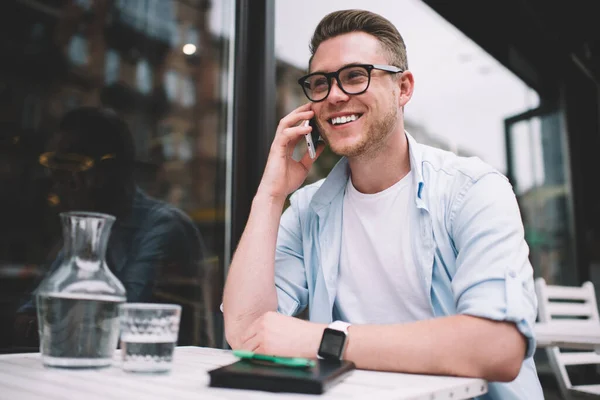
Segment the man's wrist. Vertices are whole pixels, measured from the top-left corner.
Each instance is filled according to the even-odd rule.
[[[310,335],[310,342],[306,349],[306,353],[303,357],[310,358],[314,358],[318,351],[322,338],[324,332],[328,325],[324,324],[312,323],[314,326],[313,334]]]
[[[339,360],[344,359],[345,352],[348,344],[349,329],[352,324],[342,321],[334,321],[327,326],[324,330],[317,354],[318,358]]]
[[[286,197],[274,196],[267,193],[264,193],[259,190],[254,197],[252,203],[253,207],[259,206],[260,207],[266,206],[267,207],[275,207],[282,208],[286,201]]]

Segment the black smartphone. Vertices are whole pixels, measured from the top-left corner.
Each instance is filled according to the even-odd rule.
[[[313,160],[316,156],[316,146],[321,136],[317,126],[316,122],[313,118],[306,122],[313,128],[310,134],[305,135],[309,155]]]

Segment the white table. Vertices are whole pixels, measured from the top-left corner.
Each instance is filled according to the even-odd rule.
[[[600,355],[600,324],[596,322],[565,320],[566,321],[555,320],[548,322],[535,324],[534,330],[538,347],[546,347],[555,346],[583,350],[596,350]]]
[[[127,373],[119,369],[117,353],[114,367],[94,370],[75,370],[46,368],[42,365],[40,355],[35,353],[6,355],[0,356],[0,399],[41,400],[69,400],[142,399],[146,400],[159,399],[187,400],[234,399],[244,400],[249,399],[358,399],[437,400],[450,399],[454,400],[470,398],[487,392],[487,383],[480,379],[404,374],[356,370],[348,377],[323,395],[286,394],[232,389],[210,388],[207,371],[237,361],[230,351],[210,348],[190,347],[178,347],[175,351],[173,371],[165,375],[143,375]]]

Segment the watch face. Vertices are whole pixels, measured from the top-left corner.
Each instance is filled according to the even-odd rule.
[[[325,328],[321,343],[319,349],[318,355],[324,358],[331,358],[340,359],[342,355],[343,350],[346,338],[346,334],[338,330],[327,328]]]

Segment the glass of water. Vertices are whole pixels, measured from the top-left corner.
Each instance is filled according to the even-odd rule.
[[[173,304],[127,303],[120,306],[121,343],[122,365],[123,370],[131,372],[145,372],[154,373],[171,371],[174,349],[177,342],[181,313],[181,306]]]

